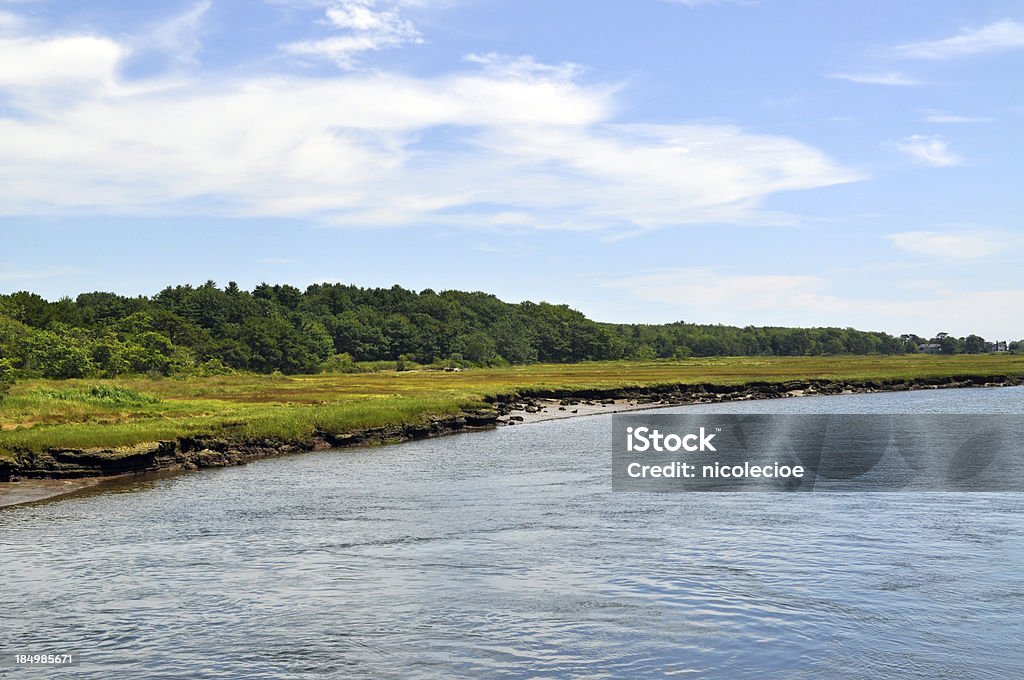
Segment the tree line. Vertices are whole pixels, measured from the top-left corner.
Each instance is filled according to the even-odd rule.
[[[0,296],[0,384],[14,376],[64,378],[134,374],[187,375],[238,371],[298,373],[360,370],[359,362],[460,366],[733,355],[764,355],[893,354],[918,351],[919,338],[840,328],[735,327],[677,322],[660,325],[599,323],[566,306],[539,302],[506,303],[487,293],[362,287],[323,283],[301,290],[293,286],[261,284],[249,292],[232,282],[222,288],[210,281],[200,286],[183,285],[168,287],[151,297],[97,292],[51,301],[29,291]],[[981,346],[972,337],[952,346],[954,352],[975,350]]]

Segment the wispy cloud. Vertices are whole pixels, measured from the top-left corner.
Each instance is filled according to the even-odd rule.
[[[1020,49],[1024,49],[1024,23],[1006,19],[979,28],[967,29],[951,37],[935,40],[903,44],[892,49],[894,55],[906,58],[938,60]]]
[[[606,287],[625,289],[641,300],[673,305],[698,303],[704,309],[720,307],[758,309],[798,306],[814,298],[824,286],[823,280],[817,276],[782,274],[748,275],[729,275],[710,268],[694,268],[690,269],[670,269],[613,280],[606,283]]]
[[[922,84],[922,82],[895,71],[887,71],[889,72],[859,73],[845,72],[826,74],[828,78],[845,80],[856,83],[877,85],[896,86],[917,86]]]
[[[354,68],[361,53],[375,51],[423,42],[422,37],[410,20],[403,17],[398,6],[383,7],[375,0],[337,0],[325,8],[325,22],[344,34],[323,39],[295,42],[282,46],[285,52],[295,55],[328,59],[333,61],[340,67],[348,69]]]
[[[2,10],[0,10],[0,35],[20,30],[24,27],[26,22],[22,16]]]
[[[213,0],[200,0],[185,12],[155,24],[148,29],[134,47],[141,50],[156,49],[167,53],[181,63],[194,63],[197,55],[202,49],[201,35],[203,26],[203,19],[210,9]]]
[[[1006,331],[1005,310],[1020,308],[1024,303],[1024,289],[964,291],[941,287],[903,291],[899,296],[891,289],[877,296],[846,296],[834,292],[832,282],[822,276],[783,274],[737,274],[714,268],[664,270],[608,281],[604,287],[622,290],[637,300],[657,303],[675,318],[682,318],[692,322],[793,326],[831,326],[883,330],[893,333],[912,332],[927,336],[942,330],[958,335],[977,332],[988,338],[1003,338]]]
[[[979,233],[958,233],[927,231],[911,231],[887,235],[887,237],[896,248],[913,254],[960,260],[971,260],[990,255],[998,251],[1000,244],[993,239]]]
[[[968,124],[992,122],[995,118],[982,116],[966,116],[953,114],[942,111],[928,111],[922,119],[923,122],[942,124]]]
[[[729,4],[740,5],[758,5],[760,0],[661,0],[664,2],[692,7]]]
[[[15,269],[8,263],[0,263],[0,282],[5,283],[67,277],[81,273],[81,269],[70,267],[54,267],[46,269],[32,270],[19,270]]]
[[[102,36],[23,35],[0,39],[0,93],[18,116],[0,118],[0,214],[195,214],[296,217],[334,225],[364,227],[441,224],[488,230],[519,228],[617,232],[649,230],[673,225],[718,223],[757,224],[781,218],[762,207],[769,195],[861,180],[863,174],[840,165],[814,147],[787,136],[753,133],[736,126],[718,124],[626,125],[614,122],[619,106],[620,85],[582,80],[579,66],[539,63],[530,57],[474,56],[465,67],[443,74],[419,78],[372,69],[317,77],[191,74],[169,83],[129,79],[122,68],[131,44]],[[334,23],[370,31],[394,21],[365,3],[330,4]],[[444,130],[445,145],[428,142],[435,130]]]
[[[938,136],[912,135],[894,143],[895,148],[902,153],[919,162],[928,165],[938,167],[948,167],[960,164],[963,159],[950,150],[948,141]]]

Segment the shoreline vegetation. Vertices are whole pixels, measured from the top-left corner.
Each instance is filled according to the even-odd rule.
[[[416,371],[288,376],[241,374],[184,379],[128,378],[105,380],[32,380],[19,382],[0,404],[0,506],[22,480],[92,480],[120,475],[238,465],[267,456],[360,445],[383,444],[532,421],[661,406],[816,395],[1024,384],[1024,356],[1011,354],[943,356],[927,355],[820,357],[732,357],[680,360],[548,364],[453,371]],[[57,491],[39,496],[65,494],[67,486],[52,485]]]

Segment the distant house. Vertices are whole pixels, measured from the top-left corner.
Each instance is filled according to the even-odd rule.
[[[990,342],[986,343],[986,351],[992,353],[1004,353],[1009,351],[1009,346],[1007,341],[998,341],[996,342]]]
[[[941,352],[941,345],[936,343],[927,343],[921,344],[918,347],[919,352],[923,353],[932,354],[937,354]]]

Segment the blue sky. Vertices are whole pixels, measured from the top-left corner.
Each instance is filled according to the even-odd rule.
[[[349,282],[368,286],[484,290],[506,299],[565,302],[602,321],[846,326],[921,334],[978,332],[990,338],[1024,338],[1024,247],[1021,157],[1024,117],[1024,9],[1019,2],[751,1],[223,0],[128,3],[117,1],[0,0],[0,292],[30,289],[52,298],[97,289],[149,295],[172,283]]]

